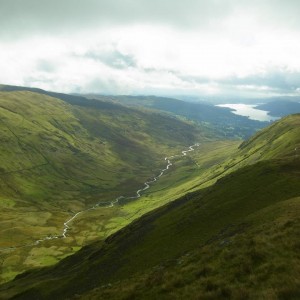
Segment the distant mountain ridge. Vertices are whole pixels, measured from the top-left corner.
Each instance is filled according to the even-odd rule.
[[[268,125],[270,123],[252,120],[247,117],[233,114],[230,109],[216,106],[208,103],[200,102],[189,102],[171,98],[152,96],[110,96],[94,95],[85,95],[91,99],[96,99],[104,101],[108,101],[125,105],[136,107],[142,107],[154,109],[170,113],[201,123],[208,123],[216,130],[217,130],[226,137],[235,137],[246,138],[250,136],[260,129]]]
[[[262,110],[268,111],[269,113],[268,114],[272,116],[278,117],[282,117],[291,114],[300,113],[300,100],[299,102],[283,100],[276,100],[278,101],[274,101],[267,103],[259,105],[255,108]]]
[[[149,108],[174,114],[203,124],[208,123],[213,129],[226,137],[237,138],[246,138],[250,136],[260,129],[268,125],[268,122],[262,122],[251,120],[246,117],[233,114],[230,109],[218,107],[205,103],[193,103],[175,99],[162,97],[150,96],[106,96],[91,94],[93,95],[75,95],[67,94],[45,91],[41,89],[16,86],[0,85],[0,91],[31,91],[50,96],[60,99],[74,105],[94,107],[95,108],[101,108],[107,106],[111,106],[115,103],[129,106]]]

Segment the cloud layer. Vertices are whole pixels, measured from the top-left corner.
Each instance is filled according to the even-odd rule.
[[[300,7],[299,1],[289,0],[284,1],[274,0],[259,1],[229,0],[189,0],[185,1],[157,0],[76,0],[51,1],[31,0],[0,0],[0,83],[25,85],[66,92],[86,92],[120,94],[159,94],[170,95],[183,94],[192,95],[217,94],[255,96],[282,95],[298,95],[300,91],[300,19],[298,15]]]

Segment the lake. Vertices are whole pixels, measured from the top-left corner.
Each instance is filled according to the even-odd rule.
[[[233,113],[238,115],[245,116],[249,117],[249,119],[261,121],[273,121],[279,119],[278,117],[269,116],[267,111],[260,110],[255,108],[258,104],[256,104],[252,105],[239,103],[240,104],[223,104],[215,105],[221,107],[225,107],[233,109]]]

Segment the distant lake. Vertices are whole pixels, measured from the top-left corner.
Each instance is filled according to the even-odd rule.
[[[230,108],[234,110],[233,113],[238,115],[245,116],[249,117],[249,119],[261,121],[273,121],[279,119],[278,117],[269,116],[267,111],[260,110],[255,108],[258,104],[253,105],[245,104],[239,103],[241,104],[225,104],[215,105],[217,106]]]

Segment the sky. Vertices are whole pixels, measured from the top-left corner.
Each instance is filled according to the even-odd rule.
[[[224,96],[247,97],[300,96],[300,0],[187,0],[183,1],[163,0],[0,0],[0,83],[42,88],[47,90],[71,93],[82,93],[150,95]]]

